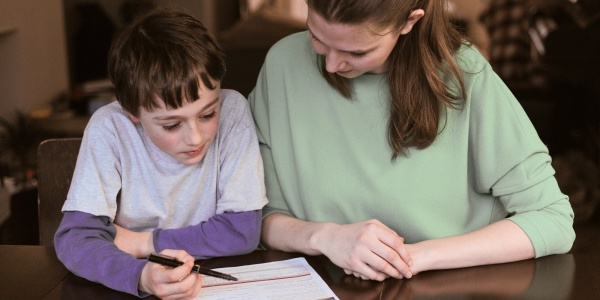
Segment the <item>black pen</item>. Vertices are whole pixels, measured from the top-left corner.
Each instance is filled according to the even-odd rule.
[[[160,264],[166,266],[174,268],[183,265],[183,262],[179,261],[173,257],[168,256],[158,253],[153,254],[149,254],[148,261]],[[223,273],[206,268],[201,267],[198,265],[194,265],[191,272],[193,273],[197,273],[205,275],[223,279],[231,281],[238,281],[238,279],[228,274]]]

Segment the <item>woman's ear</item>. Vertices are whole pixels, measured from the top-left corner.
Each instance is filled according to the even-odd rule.
[[[130,113],[128,113],[129,117],[130,118],[132,122],[137,123],[141,122],[139,121],[141,120]]]
[[[425,13],[423,9],[417,9],[413,11],[412,11],[408,18],[406,22],[400,31],[400,35],[404,35],[409,33],[412,29],[414,25],[418,21],[423,17]]]

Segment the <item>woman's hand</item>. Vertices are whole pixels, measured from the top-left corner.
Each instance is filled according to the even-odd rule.
[[[192,299],[198,295],[202,286],[201,276],[196,273],[190,273],[194,263],[194,258],[186,252],[182,250],[170,250],[166,249],[160,253],[171,256],[185,263],[177,268],[172,268],[149,262],[145,266],[142,271],[138,287],[140,291],[150,293],[162,299]]]
[[[114,224],[117,230],[117,234],[114,241],[115,245],[121,250],[125,252],[133,255],[137,258],[145,258],[151,254],[155,252],[153,241],[152,232],[135,232],[124,228],[118,225]]]
[[[304,221],[282,213],[271,213],[263,219],[261,235],[263,245],[268,248],[291,252],[298,252],[310,255],[325,255],[335,264],[343,269],[348,273],[364,279],[383,280],[388,277],[401,278],[405,277],[410,278],[413,274],[411,270],[412,261],[412,255],[407,249],[403,239],[394,231],[377,220],[372,220],[354,224],[342,225],[329,222],[314,222]]]
[[[320,233],[316,234],[315,244],[320,245],[319,250],[335,264],[344,269],[347,274],[366,279],[383,281],[388,277],[401,278],[405,277],[410,278],[412,274],[410,267],[412,263],[412,258],[405,246],[404,239],[395,232],[377,220],[372,220],[364,222],[344,225],[333,224],[323,227]]]

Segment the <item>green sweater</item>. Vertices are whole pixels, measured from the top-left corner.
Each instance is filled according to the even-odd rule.
[[[456,54],[456,60],[463,71],[467,100],[461,110],[448,109],[445,122],[441,122],[441,132],[432,144],[424,149],[409,148],[406,155],[391,161],[391,149],[387,142],[388,91],[386,74],[366,74],[351,80],[356,96],[351,100],[344,98],[324,80],[316,65],[316,55],[311,47],[307,31],[288,36],[272,47],[261,70],[256,87],[249,97],[264,161],[268,204],[263,211],[265,216],[274,212],[281,212],[307,221],[325,221],[345,224],[377,219],[394,230],[409,243],[467,233],[507,217],[521,227],[532,241],[537,257],[567,252],[574,242],[573,211],[567,197],[559,191],[548,152],[519,103],[476,49],[464,45]]]

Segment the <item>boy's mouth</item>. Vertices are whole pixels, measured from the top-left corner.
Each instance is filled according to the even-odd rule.
[[[192,151],[185,152],[183,153],[190,157],[194,157],[200,154],[204,148],[204,146],[201,147],[197,149]]]

